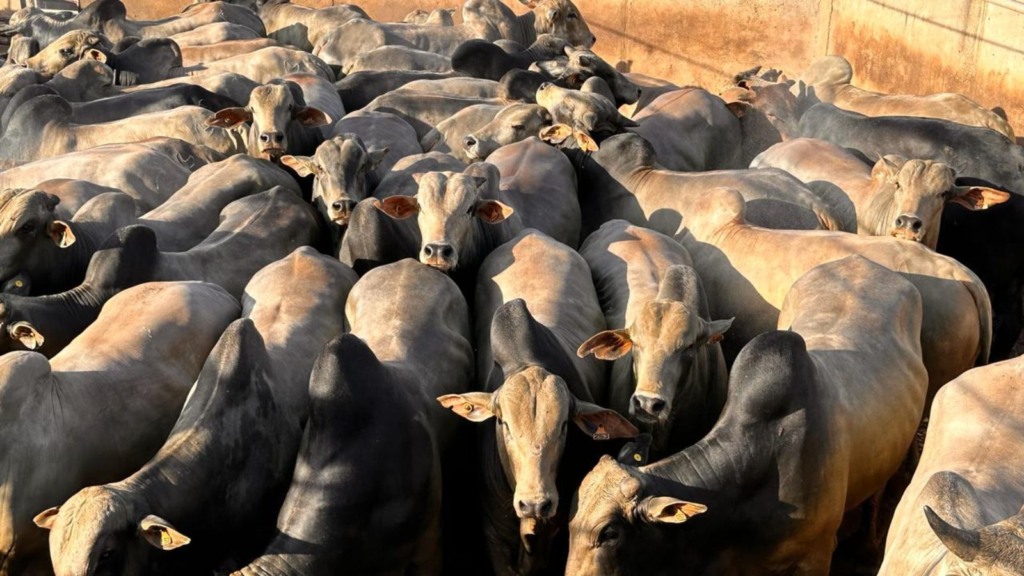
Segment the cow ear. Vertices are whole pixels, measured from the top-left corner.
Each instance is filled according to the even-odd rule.
[[[417,199],[413,196],[395,195],[382,200],[374,199],[373,204],[377,209],[383,212],[392,218],[400,220],[405,219],[419,212],[419,207]]]
[[[377,169],[383,161],[386,156],[390,151],[390,147],[384,147],[382,148],[369,150],[367,153],[368,157],[367,161],[364,167],[366,171],[372,171]]]
[[[89,49],[84,54],[86,58],[95,60],[102,63],[107,63],[107,57],[105,53],[100,50],[96,49]]]
[[[632,342],[626,329],[606,330],[598,333],[581,344],[577,351],[577,355],[582,358],[590,354],[601,360],[616,360],[628,354],[632,347]]]
[[[702,344],[712,344],[722,342],[724,335],[733,324],[734,318],[725,320],[719,320],[708,322],[703,322]]]
[[[948,200],[948,202],[959,204],[971,210],[981,210],[986,209],[993,205],[1005,202],[1010,199],[1010,194],[1005,192],[986,187],[976,186],[957,186],[953,194]]]
[[[740,119],[744,117],[753,107],[746,102],[734,101],[732,102],[726,102],[726,107],[736,118]]]
[[[639,435],[639,430],[631,423],[615,411],[589,403],[577,400],[575,404],[575,411],[573,417],[573,421],[582,431],[596,440],[607,440],[619,438],[634,438]]]
[[[52,507],[36,515],[33,519],[33,523],[38,527],[47,530],[52,529],[54,523],[59,513],[59,507]]]
[[[886,155],[879,158],[879,159],[872,168],[871,172],[871,176],[874,180],[892,183],[896,182],[902,165],[894,156]]]
[[[60,220],[54,220],[49,224],[48,231],[50,237],[59,248],[67,248],[75,243],[76,237],[68,223]]]
[[[553,145],[559,145],[573,135],[573,129],[569,126],[565,124],[556,124],[543,128],[539,134],[539,138],[546,143]]]
[[[599,149],[598,145],[594,139],[588,134],[582,131],[574,131],[573,135],[580,150],[587,152],[594,152]]]
[[[331,123],[329,116],[325,113],[313,107],[299,107],[294,110],[292,114],[292,118],[304,126],[311,127],[326,125]]]
[[[474,209],[475,213],[480,219],[489,224],[496,224],[505,220],[513,214],[514,210],[509,206],[497,200],[482,200],[477,202]]]
[[[418,173],[413,173],[411,176],[415,183],[419,184],[424,177],[425,177],[427,173],[425,172],[416,172]]]
[[[316,174],[318,170],[316,165],[311,157],[305,156],[301,156],[285,155],[280,158],[280,163],[291,168],[301,177],[306,177]]]
[[[462,417],[473,422],[482,422],[491,418],[495,415],[492,407],[493,397],[492,393],[476,392],[461,394],[450,394],[441,396],[436,399],[441,405]]]
[[[154,515],[147,515],[140,523],[140,531],[142,535],[149,544],[162,550],[168,551],[181,547],[190,543],[190,539],[176,530],[170,523]]]
[[[548,10],[547,17],[549,22],[553,22],[558,19],[560,14],[560,10],[556,8],[553,8]]]
[[[232,107],[220,110],[206,119],[205,123],[209,126],[224,128],[231,128],[247,122],[252,122],[252,114],[244,108],[238,107]]]
[[[20,321],[8,326],[8,333],[11,338],[18,341],[29,350],[38,350],[46,340],[31,323],[24,321]]]
[[[668,497],[647,497],[639,505],[644,520],[651,523],[659,523],[680,524],[697,515],[705,513],[708,508],[704,505]]]

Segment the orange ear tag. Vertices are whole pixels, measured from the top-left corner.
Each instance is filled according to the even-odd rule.
[[[604,428],[603,424],[599,424],[596,431],[593,434],[593,439],[601,441],[610,439],[610,435]]]

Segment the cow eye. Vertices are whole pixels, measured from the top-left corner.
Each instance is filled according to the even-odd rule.
[[[571,12],[567,14],[568,19],[577,19],[578,17],[577,13]]]
[[[70,56],[74,53],[73,52],[70,48],[64,48],[60,50],[60,54],[64,56]]]
[[[475,206],[472,205],[467,209],[466,214],[472,216],[474,213]]]
[[[519,132],[525,130],[525,126],[522,124],[516,124],[511,127],[514,131]]]
[[[18,234],[30,234],[34,232],[35,228],[35,222],[27,222],[21,226],[18,230]]]
[[[599,534],[597,542],[598,546],[604,546],[616,542],[619,538],[619,528],[612,524],[609,524],[604,527]]]
[[[108,561],[114,556],[115,552],[113,549],[107,549],[102,552],[98,559],[99,563],[103,563]]]

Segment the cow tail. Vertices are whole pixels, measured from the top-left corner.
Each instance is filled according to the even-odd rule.
[[[979,349],[974,366],[988,365],[993,336],[993,319],[991,303],[987,292],[980,280],[976,277],[972,280],[962,282],[974,300],[978,313],[980,328],[980,336]]]

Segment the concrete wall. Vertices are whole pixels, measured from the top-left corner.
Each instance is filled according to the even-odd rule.
[[[1024,4],[1015,0],[575,0],[599,40],[595,49],[608,60],[630,70],[688,84],[698,84],[717,91],[735,73],[759,64],[782,69],[794,76],[816,58],[828,54],[842,54],[852,62],[855,72],[854,83],[867,89],[918,94],[947,91],[964,93],[988,107],[1003,106],[1018,133],[1024,131]],[[398,20],[415,8],[454,7],[460,0],[294,0],[300,4],[320,7],[352,1],[362,6],[377,20]],[[178,11],[190,0],[125,0],[132,18],[152,18]],[[514,0],[504,0],[520,13],[526,9]]]

